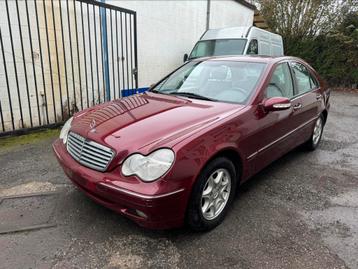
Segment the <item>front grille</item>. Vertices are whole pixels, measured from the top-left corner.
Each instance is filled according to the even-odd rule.
[[[71,132],[68,134],[67,145],[67,150],[72,157],[81,164],[95,170],[102,171],[106,170],[111,161],[114,156],[114,152],[109,148],[93,141],[88,140],[85,138],[75,133]]]

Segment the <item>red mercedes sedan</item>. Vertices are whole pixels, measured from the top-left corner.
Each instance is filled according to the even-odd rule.
[[[54,142],[53,149],[66,174],[84,193],[97,202],[126,216],[145,227],[161,229],[177,227],[186,224],[193,229],[201,231],[211,229],[222,222],[233,199],[238,186],[269,164],[294,148],[302,144],[312,151],[319,145],[329,109],[329,92],[316,72],[306,63],[300,59],[291,57],[268,57],[234,56],[230,57],[202,58],[188,62],[164,78],[145,93],[108,102],[77,113],[64,124],[59,139]]]

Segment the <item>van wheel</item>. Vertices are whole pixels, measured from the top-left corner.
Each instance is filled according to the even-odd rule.
[[[305,144],[305,145],[307,149],[312,151],[316,149],[318,147],[321,140],[324,127],[324,119],[323,115],[320,115],[316,121],[313,132],[310,138]]]
[[[228,159],[223,157],[219,157],[207,164],[199,176],[193,188],[187,211],[186,222],[190,228],[196,231],[207,231],[214,228],[222,222],[232,201],[235,194],[237,178],[235,168],[232,162]]]

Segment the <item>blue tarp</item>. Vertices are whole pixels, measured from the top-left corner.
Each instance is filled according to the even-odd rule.
[[[124,89],[121,91],[122,95],[122,97],[124,97],[132,95],[139,93],[142,93],[148,90],[150,88],[148,87],[142,87],[144,88],[132,89]]]

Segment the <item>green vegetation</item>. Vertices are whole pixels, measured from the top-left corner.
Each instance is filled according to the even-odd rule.
[[[297,38],[285,39],[286,54],[293,55],[304,59],[312,65],[323,77],[331,86],[348,87],[348,88],[352,87],[357,88],[358,78],[358,13],[351,13],[353,14],[348,14],[344,21],[336,28],[325,34],[319,34],[313,38],[295,39]]]
[[[285,1],[273,0],[259,0],[260,9],[270,28],[283,36],[286,55],[301,57],[313,66],[331,86],[338,87],[357,88],[358,78],[358,0],[352,0],[343,1],[333,0],[289,0]]]
[[[24,145],[38,142],[42,140],[47,139],[58,137],[60,132],[60,129],[47,129],[49,130],[44,130],[28,134],[27,135],[15,136],[0,138],[0,150],[6,149],[10,148]]]

